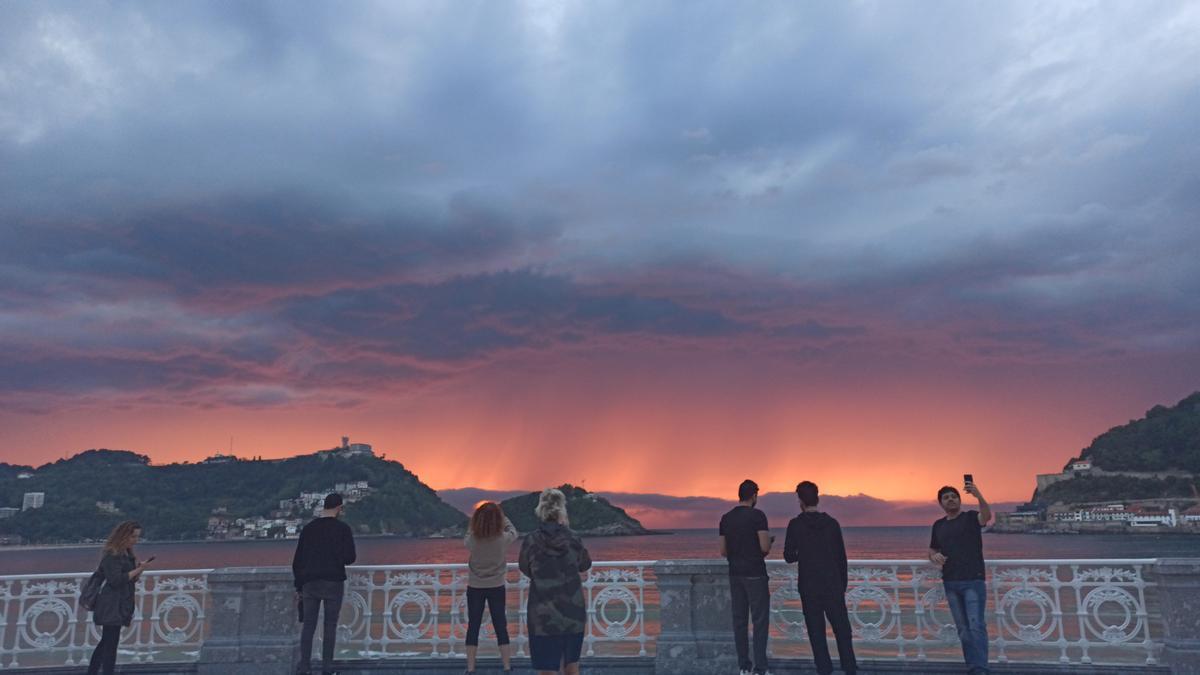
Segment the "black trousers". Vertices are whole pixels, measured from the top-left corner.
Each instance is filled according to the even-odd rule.
[[[821,675],[828,675],[834,671],[826,638],[826,617],[831,625],[837,643],[840,665],[843,672],[849,674],[856,673],[857,669],[856,660],[852,644],[852,632],[845,603],[845,594],[837,590],[826,590],[817,592],[801,593],[804,619],[814,658],[816,670]]]
[[[114,675],[115,665],[122,626],[102,626],[101,639],[94,650],[89,663],[88,675]]]
[[[506,589],[504,585],[492,588],[477,588],[468,586],[466,593],[468,616],[468,625],[465,645],[470,646],[478,646],[480,632],[485,602],[490,610],[492,625],[497,637],[497,642],[500,647],[510,643],[507,629],[506,608]]]
[[[333,662],[339,615],[344,593],[344,582],[315,580],[304,583],[302,591],[303,609],[303,624],[301,636],[299,673],[311,673],[312,644],[317,623],[318,610],[324,605],[322,656],[322,671],[328,673],[334,672]]]
[[[767,649],[769,626],[770,595],[767,577],[750,577],[730,576],[731,603],[735,646],[740,670],[762,674],[768,672]],[[751,661],[747,628],[748,621],[753,623],[753,661]]]

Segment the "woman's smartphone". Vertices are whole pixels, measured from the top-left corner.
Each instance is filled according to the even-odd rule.
[[[154,561],[157,557],[153,555],[143,561],[143,564],[147,564]]]

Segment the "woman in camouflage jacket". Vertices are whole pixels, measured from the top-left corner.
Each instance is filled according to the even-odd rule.
[[[578,536],[569,529],[565,498],[560,490],[549,488],[542,492],[535,512],[540,523],[538,529],[525,537],[519,557],[519,566],[522,573],[530,579],[527,608],[527,616],[532,664],[535,670],[544,673],[556,673],[562,665],[565,675],[576,675],[587,618],[580,574],[591,567],[592,561]]]

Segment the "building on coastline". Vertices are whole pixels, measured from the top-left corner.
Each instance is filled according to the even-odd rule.
[[[1012,532],[1045,531],[1050,532],[1125,532],[1158,528],[1168,528],[1193,531],[1200,530],[1200,503],[1178,499],[1154,499],[1123,502],[1105,502],[1085,504],[1055,504],[1038,511],[1033,504],[1023,505],[1013,512],[997,514],[994,532]]]
[[[201,461],[200,464],[224,464],[238,461],[237,457],[231,454],[224,454],[218,451],[213,455]]]
[[[119,513],[119,511],[116,507],[114,501],[96,501],[95,504],[98,510],[105,513],[114,514]]]
[[[33,478],[33,473],[29,472],[21,472],[17,474],[17,479],[22,480],[29,479]]]
[[[1133,511],[1133,518],[1129,521],[1130,527],[1177,527],[1179,523],[1177,508],[1147,507],[1135,507]]]
[[[1054,510],[1051,517],[1058,522],[1127,522],[1132,520],[1136,514],[1127,510],[1123,503],[1112,503],[1107,504],[1074,508],[1068,507],[1063,510]]]
[[[33,509],[43,508],[45,501],[45,492],[27,492],[23,494],[22,511]]]
[[[996,514],[997,524],[1002,527],[1013,527],[1032,526],[1042,522],[1044,514],[1037,510],[1019,510],[1011,512],[1001,512]]]
[[[1181,522],[1188,525],[1200,526],[1200,504],[1196,504],[1184,510],[1180,515]]]
[[[364,443],[350,443],[350,438],[347,436],[342,436],[340,446],[328,450],[318,451],[317,455],[323,458],[327,458],[333,456],[344,457],[367,456],[374,456],[372,445]]]
[[[10,518],[14,516],[22,510],[15,507],[0,507],[0,519]]]

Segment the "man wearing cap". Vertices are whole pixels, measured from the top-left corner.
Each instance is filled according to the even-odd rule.
[[[301,532],[292,565],[297,596],[302,608],[301,652],[298,673],[311,674],[312,645],[319,608],[324,605],[322,657],[322,675],[336,675],[333,664],[339,613],[343,598],[346,575],[345,566],[356,561],[356,553],[352,529],[338,519],[344,511],[342,494],[332,493],[325,497],[321,515],[306,525]]]

